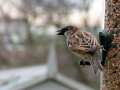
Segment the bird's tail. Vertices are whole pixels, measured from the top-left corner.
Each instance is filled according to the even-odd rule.
[[[98,57],[91,57],[91,62],[95,75],[98,71],[98,70],[102,71],[103,69],[103,68],[100,61]]]

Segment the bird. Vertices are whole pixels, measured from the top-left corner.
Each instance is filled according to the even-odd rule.
[[[65,38],[66,45],[71,52],[77,56],[81,58],[81,63],[82,63],[86,64],[82,61],[84,61],[88,60],[86,63],[89,65],[88,61],[89,61],[92,66],[95,73],[99,70],[102,70],[103,68],[100,61],[101,57],[100,55],[100,51],[101,47],[99,43],[95,37],[96,36],[92,35],[92,33],[84,31],[81,31],[80,28],[76,27],[78,26],[68,25],[70,26],[66,26],[57,31],[58,32],[57,35],[63,35]]]

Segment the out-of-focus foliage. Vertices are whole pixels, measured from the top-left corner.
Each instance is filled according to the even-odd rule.
[[[88,69],[88,67],[84,69],[79,67],[79,58],[75,57],[68,50],[63,40],[56,36],[56,30],[67,25],[74,24],[72,25],[77,25],[78,27],[82,27],[86,30],[91,32],[97,35],[98,31],[102,29],[101,28],[105,27],[103,26],[104,10],[104,0],[0,0],[0,68],[9,68],[22,66],[38,64],[42,64],[46,63],[48,54],[48,49],[51,42],[51,38],[54,38],[54,42],[57,54],[57,55],[60,71],[68,76],[73,78],[79,81],[81,80],[90,84],[96,88],[96,84],[97,80],[96,80]],[[87,22],[87,26],[86,28],[86,24]],[[95,1],[94,3],[92,2]],[[95,7],[97,6],[98,8]]]

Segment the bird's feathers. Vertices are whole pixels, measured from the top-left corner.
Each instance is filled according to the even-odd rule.
[[[103,67],[101,63],[101,56],[99,52],[98,52],[94,54],[95,55],[91,57],[91,63],[94,71],[96,74],[98,70],[102,71],[103,69]]]
[[[75,32],[75,34],[73,34],[66,38],[69,38],[67,39],[68,41],[67,42],[69,43],[67,44],[69,49],[74,50],[75,50],[87,53],[94,53],[96,49],[100,46],[96,39],[92,34],[87,32],[82,32],[79,31]]]

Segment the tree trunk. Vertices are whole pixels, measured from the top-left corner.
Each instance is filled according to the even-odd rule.
[[[106,0],[106,10],[105,25],[105,29],[110,31],[111,32],[116,32],[118,33],[114,34],[114,36],[112,40],[112,44],[116,44],[116,47],[112,48],[112,46],[108,52],[107,59],[106,57],[107,62],[104,69],[103,73],[103,77],[102,90],[120,90],[120,0]]]

